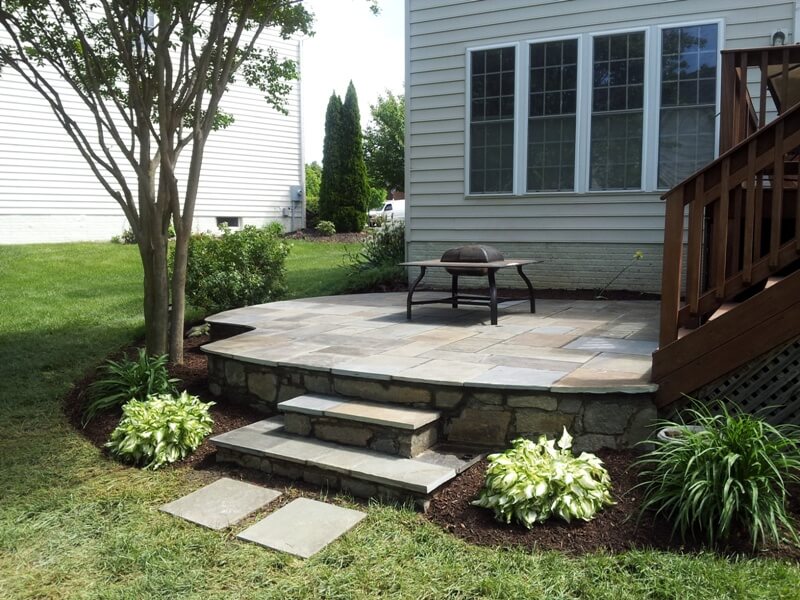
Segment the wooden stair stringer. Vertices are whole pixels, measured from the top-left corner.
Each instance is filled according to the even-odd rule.
[[[736,306],[731,310],[654,353],[652,381],[660,386],[656,395],[656,404],[660,409],[679,399],[682,393],[694,391],[778,346],[800,335],[800,270]]]

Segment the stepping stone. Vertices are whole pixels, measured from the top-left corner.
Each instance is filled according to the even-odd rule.
[[[366,516],[364,513],[305,498],[298,498],[242,532],[237,537],[269,548],[289,553],[304,558],[309,558],[352,528]]]
[[[213,483],[170,503],[163,505],[159,510],[212,529],[219,530],[228,527],[268,504],[280,496],[282,492],[227,478],[221,478]]]

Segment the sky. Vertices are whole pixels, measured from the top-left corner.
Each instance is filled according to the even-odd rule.
[[[358,96],[363,128],[369,123],[370,107],[387,89],[396,94],[404,92],[404,0],[379,0],[381,11],[379,15],[373,15],[366,0],[308,0],[304,3],[315,15],[314,36],[303,40],[301,66],[303,114],[303,137],[306,162],[321,161],[326,107],[332,92],[336,92],[343,100],[350,80],[354,83]]]

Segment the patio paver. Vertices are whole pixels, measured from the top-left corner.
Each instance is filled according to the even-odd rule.
[[[367,516],[364,513],[305,498],[298,498],[240,533],[237,538],[308,559],[348,531]]]
[[[163,505],[160,510],[194,523],[216,530],[224,529],[241,520],[250,514],[260,509],[281,496],[279,491],[227,478],[222,478],[173,502]]]

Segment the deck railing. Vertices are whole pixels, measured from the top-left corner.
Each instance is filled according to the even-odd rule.
[[[719,153],[722,154],[742,141],[764,126],[773,118],[789,109],[800,100],[800,45],[722,50],[722,62],[720,133]]]
[[[697,326],[722,303],[797,259],[800,248],[800,195],[798,191],[799,162],[796,150],[800,145],[800,103],[787,107],[790,71],[800,62],[800,49],[770,48],[724,53],[723,64],[729,66],[722,84],[739,91],[733,100],[723,92],[722,132],[728,131],[725,143],[734,142],[719,158],[678,185],[665,195],[666,205],[660,344],[662,348],[677,339],[680,328]],[[732,72],[746,73],[748,64],[757,57],[762,67],[772,65],[776,55],[780,56],[781,70],[788,80],[779,98],[771,102],[778,117],[767,123],[769,88],[785,84],[774,78],[765,78],[770,69],[762,68],[759,105],[755,110],[743,78],[736,87]],[[686,244],[686,303],[681,306],[682,260],[685,240]]]

